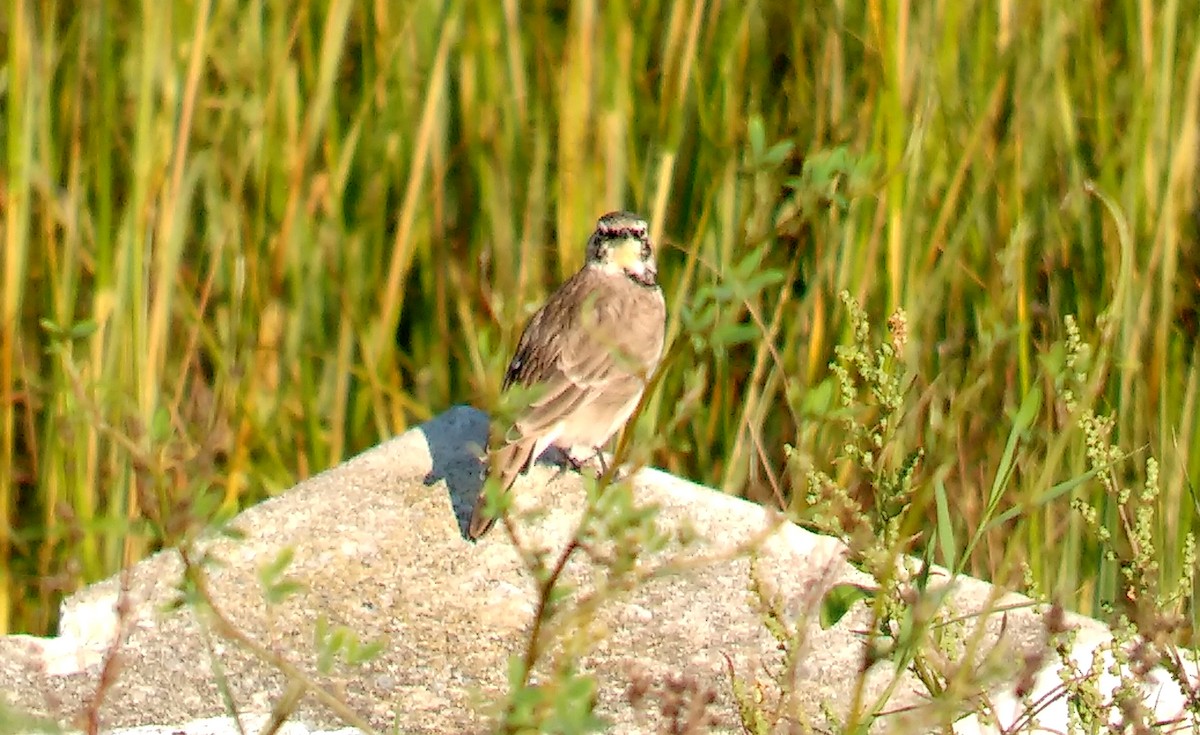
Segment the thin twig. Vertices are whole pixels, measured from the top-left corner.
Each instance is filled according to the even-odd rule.
[[[213,628],[218,635],[237,644],[261,661],[277,669],[292,682],[301,685],[321,703],[348,724],[372,735],[376,732],[371,725],[334,694],[325,689],[320,683],[279,654],[258,643],[240,630],[224,615],[216,605],[202,569],[195,563],[187,547],[179,547],[179,551],[185,567],[185,574],[190,577],[214,624]]]
[[[120,650],[125,640],[127,627],[132,608],[130,597],[130,570],[126,566],[120,574],[120,583],[116,608],[116,635],[106,651],[96,688],[83,715],[85,732],[89,735],[97,735],[100,731],[100,711],[105,697],[116,681],[120,666]]]

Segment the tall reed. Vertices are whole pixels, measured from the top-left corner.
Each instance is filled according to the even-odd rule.
[[[57,597],[191,531],[208,512],[251,504],[457,402],[489,403],[519,329],[545,292],[581,262],[583,240],[599,213],[622,206],[646,212],[660,241],[676,356],[637,430],[649,437],[667,424],[694,371],[705,370],[703,407],[665,436],[656,464],[735,494],[800,507],[806,491],[796,467],[821,464],[841,442],[827,365],[847,325],[834,295],[846,288],[878,315],[907,308],[912,404],[896,440],[925,450],[918,480],[946,491],[962,534],[980,526],[994,487],[1018,514],[985,535],[966,568],[1007,583],[1030,579],[1085,612],[1119,597],[1120,573],[1068,508],[1072,497],[1113,509],[1095,481],[1055,496],[1055,487],[1087,472],[1086,446],[1061,401],[1065,314],[1076,314],[1101,370],[1080,399],[1114,418],[1113,437],[1161,460],[1158,533],[1164,579],[1179,576],[1184,535],[1196,527],[1197,264],[1197,139],[1200,87],[1200,7],[1188,0],[1060,3],[758,2],[631,0],[363,3],[340,0],[95,3],[13,0],[1,22],[3,306],[0,353],[0,627],[40,631],[53,627]],[[1133,485],[1141,480],[1141,461],[1122,461],[1117,471]],[[1027,427],[1016,418],[1035,399],[1039,410]]]

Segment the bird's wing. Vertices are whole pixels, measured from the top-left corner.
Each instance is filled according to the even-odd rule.
[[[548,431],[558,422],[613,388],[619,389],[629,382],[631,391],[643,380],[635,349],[631,349],[623,332],[626,316],[594,296],[590,289],[596,285],[584,272],[564,285],[533,319],[523,334],[505,379],[505,386],[518,385],[536,389],[531,401],[518,415],[514,427],[521,436],[537,435]]]

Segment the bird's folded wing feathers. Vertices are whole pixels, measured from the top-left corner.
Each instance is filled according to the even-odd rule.
[[[542,388],[539,394],[521,414],[515,425],[521,434],[526,436],[546,431],[556,423],[596,399],[614,384],[642,380],[631,371],[630,360],[609,340],[599,339],[592,330],[585,330],[556,341],[556,354],[547,357],[546,370],[533,381]]]

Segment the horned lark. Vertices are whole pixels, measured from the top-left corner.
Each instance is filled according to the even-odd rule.
[[[588,240],[585,265],[555,291],[525,327],[502,383],[505,391],[517,386],[531,391],[533,401],[520,410],[499,447],[490,452],[490,471],[505,491],[552,444],[568,452],[582,448],[596,453],[629,419],[662,355],[665,330],[665,305],[645,221],[633,213],[618,211],[603,215]],[[495,519],[487,515],[482,492],[471,516],[469,536],[476,540],[489,530]]]

